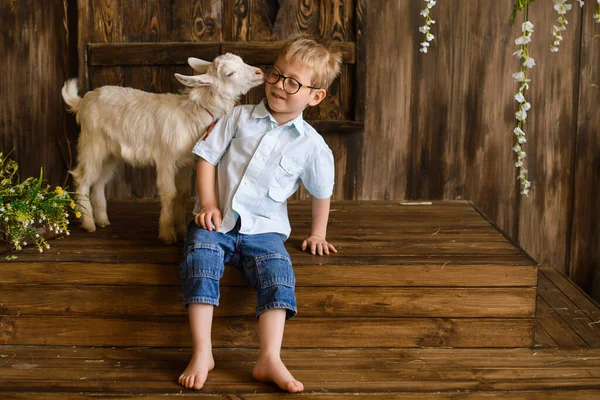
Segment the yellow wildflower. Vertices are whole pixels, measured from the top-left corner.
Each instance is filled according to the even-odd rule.
[[[62,195],[64,193],[63,189],[59,186],[56,186],[55,191],[58,195]]]
[[[80,218],[81,216],[81,211],[80,213],[79,211],[75,213],[76,218]]]
[[[73,202],[75,201],[71,201],[70,206],[73,210],[76,206],[77,205]]]

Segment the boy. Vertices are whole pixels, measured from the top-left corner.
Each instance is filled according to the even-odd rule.
[[[290,258],[283,244],[290,234],[286,200],[296,191],[301,181],[312,196],[313,219],[311,234],[302,244],[302,250],[321,255],[337,251],[326,239],[326,230],[334,181],[334,162],[332,153],[320,135],[302,119],[302,112],[308,106],[317,106],[324,98],[328,87],[340,71],[341,55],[330,50],[326,43],[301,34],[285,44],[273,66],[265,69],[265,99],[257,105],[238,106],[229,115],[218,122],[209,136],[196,144],[192,152],[199,157],[197,165],[197,183],[199,199],[196,205],[194,223],[189,224],[180,271],[193,340],[193,356],[178,382],[188,388],[201,389],[214,365],[211,343],[211,326],[214,307],[218,305],[219,283],[226,263],[241,267],[257,292],[257,317],[259,321],[260,345],[259,358],[253,370],[253,377],[259,381],[272,382],[288,392],[301,392],[304,384],[294,379],[281,360],[280,353],[285,321],[296,315],[296,302],[294,292],[295,279]],[[219,205],[214,191],[215,167],[218,163]]]

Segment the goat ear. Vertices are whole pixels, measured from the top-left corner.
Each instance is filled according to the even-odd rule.
[[[192,57],[188,57],[188,64],[196,71],[200,73],[206,73],[208,68],[212,63],[196,58]]]
[[[193,76],[188,76],[175,73],[176,79],[184,85],[190,87],[196,87],[207,86],[211,85],[214,81],[214,79],[211,75],[205,74]]]

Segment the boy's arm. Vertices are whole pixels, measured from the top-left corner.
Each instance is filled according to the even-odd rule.
[[[302,250],[305,251],[308,247],[313,255],[317,254],[322,255],[324,254],[329,255],[330,251],[337,253],[336,247],[326,241],[326,235],[330,206],[330,198],[318,199],[314,197],[312,199],[312,227],[310,236],[302,242]]]
[[[200,211],[194,218],[195,223],[205,229],[212,231],[214,224],[214,229],[219,229],[222,222],[222,216],[217,203],[215,189],[215,175],[216,167],[201,157],[196,164],[196,186],[201,207]]]

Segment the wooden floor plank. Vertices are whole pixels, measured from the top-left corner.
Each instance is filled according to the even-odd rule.
[[[537,320],[535,320],[535,324],[534,331],[535,329],[534,343],[534,347],[537,348],[541,347],[542,348],[555,348],[559,347],[558,345],[552,338],[545,330]]]
[[[443,290],[431,288],[344,287],[338,288],[324,287],[298,287],[295,292],[302,316],[311,317],[335,316],[340,317],[483,317],[506,318],[535,317],[536,288],[447,288]],[[41,318],[48,315],[127,316],[163,316],[188,315],[183,305],[181,286],[87,285],[83,286],[61,285],[0,284],[0,315],[37,315]],[[248,317],[255,315],[256,293],[248,284],[246,287],[221,287],[220,306],[215,309],[215,316]],[[44,296],[32,296],[32,293],[44,293]]]
[[[577,347],[587,347],[587,344],[556,312],[541,296],[538,296],[536,319],[543,328],[558,345],[557,346],[570,348]]]
[[[575,390],[597,388],[600,381],[600,350],[588,348],[579,350],[475,349],[335,349],[284,350],[282,356],[294,376],[304,381],[307,392],[317,395],[339,392],[339,396],[357,392],[372,393],[413,391],[426,392],[438,391],[519,390],[541,391],[550,389]],[[164,349],[58,348],[0,347],[0,353],[8,356],[0,365],[0,391],[37,390],[71,392],[87,391],[109,393],[193,393],[182,389],[175,383],[176,376],[184,368],[189,356],[189,349]],[[236,393],[246,398],[244,393],[267,394],[278,391],[274,386],[255,382],[249,374],[258,354],[256,350],[233,349],[214,349],[216,365],[201,393]]]
[[[297,287],[414,287],[532,287],[537,285],[537,267],[529,265],[515,264],[510,263],[503,265],[498,261],[488,264],[473,262],[469,264],[430,260],[423,264],[408,263],[399,265],[402,261],[396,258],[388,259],[389,264],[374,262],[366,266],[364,259],[362,264],[352,264],[350,259],[343,265],[336,265],[322,257],[309,264],[294,263]],[[93,284],[122,285],[181,285],[178,264],[140,263],[128,263],[108,264],[88,259],[84,262],[50,262],[46,261],[30,262],[15,261],[0,263],[0,284],[74,284],[78,285]],[[226,267],[224,276],[221,280],[221,286],[247,286],[247,279],[235,267]],[[365,274],[365,267],[370,273]]]
[[[552,309],[585,341],[588,346],[600,346],[600,328],[584,313],[578,310],[577,306],[543,274],[539,276],[539,283],[538,290],[539,294]]]
[[[288,347],[418,347],[528,347],[533,345],[533,323],[531,319],[415,318],[298,318],[287,322],[283,346]],[[0,316],[0,344],[25,345],[129,346],[184,346],[190,343],[187,316],[169,317],[118,318],[51,316],[40,318],[36,316]],[[213,342],[215,346],[255,347],[259,344],[256,319],[228,318],[214,318],[213,323]]]
[[[540,274],[542,274],[549,280],[569,298],[569,300],[573,302],[577,308],[574,312],[583,314],[589,317],[592,321],[596,322],[595,325],[600,329],[600,306],[573,282],[567,277],[555,269],[550,269],[547,268],[540,270]]]

